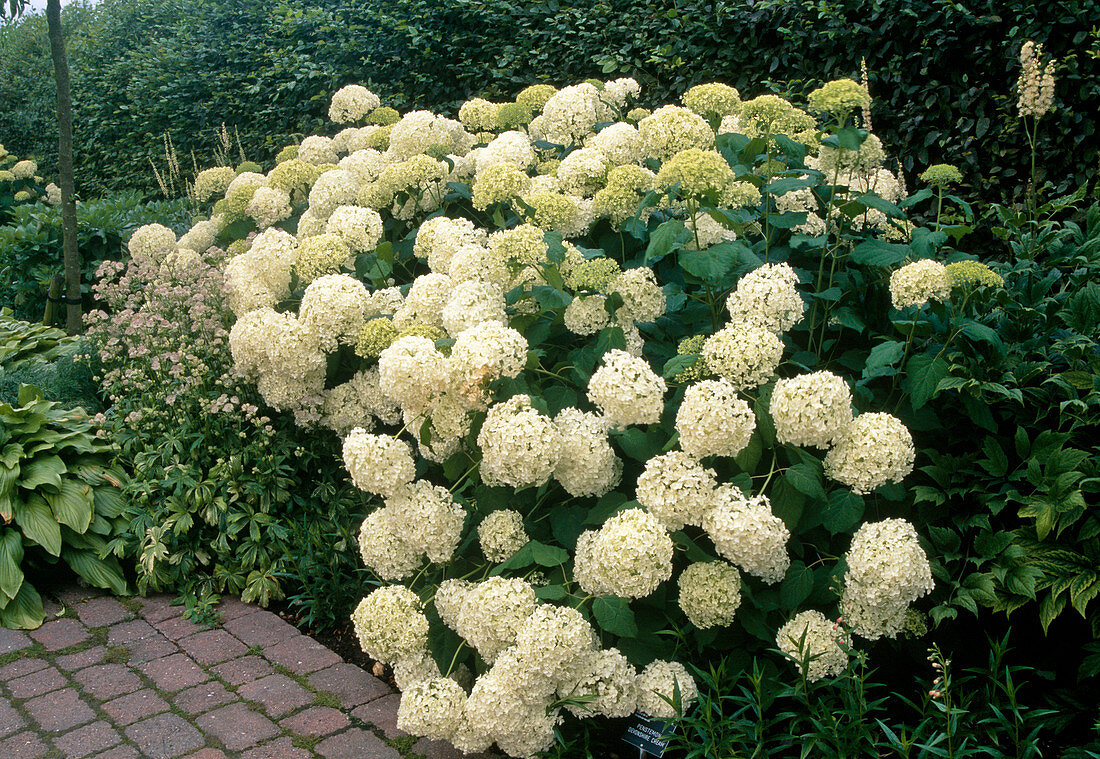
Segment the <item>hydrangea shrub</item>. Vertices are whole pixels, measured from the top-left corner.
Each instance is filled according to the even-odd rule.
[[[333,134],[308,136],[265,175],[209,177],[214,213],[185,236],[227,248],[226,297],[237,319],[227,337],[237,375],[255,383],[267,404],[321,434],[336,434],[350,478],[378,504],[361,526],[360,555],[377,580],[352,617],[365,652],[392,667],[403,694],[399,725],[474,753],[494,745],[513,756],[532,756],[550,745],[560,720],[645,713],[665,719],[691,707],[697,688],[683,663],[712,648],[777,647],[813,680],[844,670],[852,645],[898,634],[932,584],[929,559],[908,516],[904,480],[916,463],[912,435],[895,413],[909,393],[881,379],[907,348],[899,341],[872,341],[965,277],[930,259],[946,234],[910,224],[903,178],[892,172],[878,138],[852,125],[869,100],[855,81],[832,82],[809,96],[808,111],[773,95],[746,98],[726,84],[703,85],[651,113],[632,107],[639,85],[627,79],[523,90],[512,104],[470,100],[455,121],[424,110],[378,119],[379,99],[357,85],[337,92],[332,101]],[[156,228],[135,236],[133,255],[169,265],[195,248]]]

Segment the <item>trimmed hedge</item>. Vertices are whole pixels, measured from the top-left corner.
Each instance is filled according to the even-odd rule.
[[[1018,192],[1026,173],[1027,146],[1015,109],[1016,54],[1024,39],[1037,39],[1059,63],[1054,112],[1043,120],[1039,145],[1043,175],[1064,191],[1096,177],[1098,154],[1095,117],[1100,105],[1100,6],[1088,0],[928,3],[921,0],[857,0],[825,4],[810,0],[737,0],[721,3],[693,3],[674,0],[522,3],[505,0],[367,0],[289,0],[276,6],[257,0],[108,0],[95,9],[73,9],[71,39],[80,174],[85,192],[125,187],[156,188],[148,162],[168,130],[183,156],[193,151],[208,160],[214,131],[223,121],[238,128],[248,158],[265,158],[294,134],[313,132],[322,124],[331,92],[347,82],[364,82],[401,111],[417,106],[452,112],[473,94],[503,99],[536,80],[558,84],[594,76],[638,78],[646,102],[670,102],[694,83],[726,80],[750,95],[772,90],[794,97],[830,78],[857,75],[864,55],[871,73],[875,129],[910,174],[940,160],[959,164],[972,191],[991,198]],[[9,134],[9,149],[35,153],[49,162],[55,140],[33,120],[51,109],[40,82],[29,86],[42,67],[25,38],[41,25],[33,17],[0,33],[0,51],[19,50],[21,56],[0,64],[1,134]],[[11,103],[12,93],[30,94]]]

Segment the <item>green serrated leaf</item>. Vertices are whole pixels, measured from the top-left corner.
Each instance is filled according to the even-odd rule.
[[[792,611],[798,608],[800,604],[808,598],[813,590],[814,580],[813,572],[801,560],[792,562],[780,586],[780,601],[784,609]]]
[[[914,410],[918,410],[934,397],[937,391],[940,381],[949,375],[949,367],[946,361],[941,358],[925,354],[911,357],[906,363],[905,370],[909,385],[910,402]]]

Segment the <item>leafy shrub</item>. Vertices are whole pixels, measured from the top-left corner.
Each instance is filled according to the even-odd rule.
[[[214,261],[193,256],[166,268],[140,257],[127,263],[108,261],[101,264],[95,293],[106,309],[87,314],[87,338],[95,353],[89,357],[111,405],[103,422],[120,449],[119,464],[132,474],[124,489],[127,531],[112,542],[114,552],[135,562],[139,591],[175,591],[186,597],[192,609],[204,614],[224,591],[265,605],[291,591],[311,610],[310,619],[320,627],[333,623],[331,604],[338,604],[342,593],[314,598],[289,571],[299,554],[331,552],[327,532],[344,527],[358,508],[358,495],[347,486],[337,486],[337,459],[314,439],[300,434],[282,418],[261,414],[255,392],[232,375],[226,344],[228,314],[222,298],[223,277]]]
[[[41,177],[37,176],[38,166],[33,159],[21,159],[17,156],[10,153],[0,144],[0,223],[4,223],[14,215],[18,207],[37,202],[44,190],[40,187]]]
[[[363,559],[382,587],[369,594],[353,616],[365,651],[396,668],[405,729],[525,756],[547,746],[562,706],[576,714],[669,713],[664,696],[690,707],[696,688],[675,659],[702,660],[722,651],[780,649],[799,663],[799,638],[829,664],[806,673],[811,680],[846,669],[850,644],[837,644],[819,610],[844,611],[845,636],[892,637],[918,619],[906,607],[933,588],[926,549],[911,524],[913,496],[899,484],[913,466],[912,440],[894,412],[920,434],[946,425],[896,370],[914,351],[913,314],[929,299],[966,298],[935,258],[964,224],[917,226],[904,211],[929,199],[929,191],[906,199],[876,136],[849,125],[868,95],[857,82],[839,81],[810,95],[823,121],[772,95],[745,101],[722,85],[707,85],[685,97],[711,120],[685,109],[630,110],[637,83],[615,79],[543,93],[524,132],[503,132],[490,103],[467,102],[457,122],[414,111],[391,126],[365,125],[378,99],[352,88],[336,93],[332,111],[344,127],[335,140],[309,136],[241,201],[239,187],[213,197],[215,216],[200,227],[236,254],[225,266],[227,301],[238,317],[228,338],[238,374],[253,380],[268,405],[342,434],[344,462],[356,485],[377,497],[358,538]],[[435,687],[474,724],[444,731],[430,726]],[[469,696],[439,677],[465,668],[480,675]],[[581,672],[597,662],[608,670],[572,690]],[[601,691],[622,696],[591,704]]]
[[[63,562],[88,583],[121,594],[127,592],[127,584],[117,559],[109,555],[108,542],[122,530],[124,475],[112,466],[113,446],[98,438],[96,429],[82,410],[64,410],[55,403],[43,400],[32,386],[21,387],[17,406],[0,402],[0,519],[0,623],[7,627],[34,628],[42,623],[44,616],[41,598],[30,579],[50,565]]]
[[[9,308],[0,311],[0,400],[10,403],[17,403],[21,386],[25,384],[34,385],[46,399],[54,401],[66,408],[80,407],[90,412],[99,410],[98,388],[94,383],[87,366],[75,358],[82,350],[80,340],[69,336],[59,329],[13,319]]]
[[[0,227],[0,285],[3,289],[5,306],[11,308],[17,317],[33,320],[42,319],[51,278],[63,271],[61,217],[60,208],[37,204],[15,209],[10,225]],[[146,202],[140,193],[124,192],[99,199],[77,203],[78,241],[82,255],[84,291],[88,291],[98,265],[105,260],[118,260],[123,256],[127,239],[136,227],[156,221],[178,226],[186,224],[191,220],[182,201]]]

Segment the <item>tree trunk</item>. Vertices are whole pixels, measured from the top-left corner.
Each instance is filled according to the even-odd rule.
[[[57,111],[59,130],[59,158],[58,162],[61,197],[63,244],[63,256],[65,276],[66,329],[69,334],[77,334],[82,331],[81,260],[78,242],[74,190],[72,112],[69,71],[61,25],[60,0],[48,0],[46,11],[48,31],[55,76],[57,95]]]

